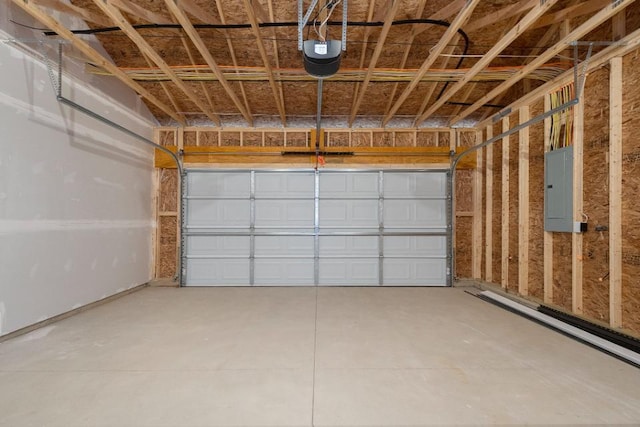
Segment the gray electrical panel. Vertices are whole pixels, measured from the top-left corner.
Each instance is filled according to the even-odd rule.
[[[558,149],[545,153],[545,191],[544,210],[545,214],[544,225],[545,231],[558,232],[573,232],[573,150],[573,146]]]

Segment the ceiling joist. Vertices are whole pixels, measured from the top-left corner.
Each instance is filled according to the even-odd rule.
[[[88,43],[78,37],[48,14],[40,9],[32,3],[16,0],[12,0],[16,5],[35,18],[41,23],[57,33],[59,36],[68,41],[77,49],[96,64],[110,72],[123,83],[148,100],[162,111],[182,125],[186,125],[184,118],[144,88],[138,83],[134,81],[116,66],[91,47]]]
[[[359,63],[359,67],[360,69],[364,68],[364,64],[366,59],[367,48],[372,29],[370,27],[366,27],[364,32],[364,36],[360,58]],[[367,21],[371,22],[373,20],[373,16],[375,9],[376,0],[368,0],[369,3],[368,8],[367,17]],[[362,82],[357,82],[354,89],[351,106],[351,112],[355,109],[356,102],[358,97],[359,90]]]
[[[162,15],[148,10],[128,0],[111,0],[114,5],[120,9],[132,15],[142,19],[150,23],[159,24],[164,24],[173,23],[170,19]]]
[[[94,0],[94,2],[106,15],[110,17],[113,21],[134,43],[139,48],[141,52],[148,56],[173,82],[203,113],[217,125],[221,126],[220,117],[201,101],[197,94],[175,74],[171,68],[165,61],[132,26],[125,18],[120,11],[113,5],[111,0]]]
[[[212,24],[220,24],[221,22],[212,14],[192,0],[180,0],[180,7],[192,16],[196,18],[205,23]]]
[[[370,60],[367,72],[350,115],[349,126],[352,125],[359,108],[362,102],[376,65],[379,58],[382,52],[386,38],[391,28],[391,25],[399,6],[400,2],[399,0],[391,0],[391,6],[387,13],[381,33],[379,37],[373,54]]]
[[[414,27],[409,38],[408,44],[405,49],[399,68],[404,69],[407,63],[412,46],[416,36],[416,28]],[[390,108],[392,107],[393,103],[399,84],[395,83],[393,87],[387,104],[385,110],[385,115],[389,113]],[[420,0],[417,8],[415,14],[415,18],[418,19],[422,17],[426,4],[426,0]],[[442,9],[435,14],[429,17],[429,19],[445,19],[449,16],[444,17],[440,15]],[[457,12],[459,9],[453,12],[453,13]],[[442,68],[446,68],[446,65],[442,67]],[[450,54],[453,50],[451,48]],[[462,4],[459,5],[462,7]]]
[[[274,57],[276,69],[280,69],[280,62],[278,40],[276,29],[272,27],[271,32],[273,40],[272,41],[272,45],[274,53]],[[273,74],[278,78],[278,88],[280,95],[280,99],[282,99],[284,105],[285,100],[283,84],[280,78],[280,74],[277,72]],[[273,4],[273,0],[268,0],[268,6],[269,22],[273,22],[275,21]]]
[[[504,8],[483,17],[470,23],[464,28],[466,32],[470,33],[509,18],[520,15],[526,11],[543,3],[539,0],[521,0],[520,2]]]
[[[64,3],[59,0],[36,0],[35,4],[78,18],[82,19],[88,22],[102,26],[109,26],[110,22],[102,16],[92,13],[84,9],[69,3]]]
[[[471,15],[476,6],[480,3],[480,0],[468,0],[465,7],[460,11],[454,20],[447,29],[439,41],[430,52],[429,56],[425,60],[414,78],[405,89],[393,106],[389,112],[383,119],[383,127],[387,124],[410,95],[414,90],[424,75],[435,62],[460,28],[467,20]]]
[[[239,99],[224,76],[217,63],[210,52],[207,48],[204,42],[183,10],[176,4],[176,0],[165,0],[165,4],[169,10],[178,21],[198,51],[202,56],[209,67],[215,75],[218,81],[222,86],[227,94],[251,127],[253,124],[253,118]]]
[[[249,0],[251,5],[251,7],[255,15],[259,22],[263,23],[268,22],[270,21],[269,16],[267,12],[259,2],[260,1],[254,0]]]
[[[546,2],[540,3],[532,9],[503,37],[485,54],[473,66],[465,75],[461,80],[457,82],[421,115],[417,119],[415,124],[418,125],[441,107],[466,84],[470,81],[485,68],[507,47],[521,35],[541,16],[554,6],[558,0],[547,0]]]
[[[542,53],[513,76],[499,85],[451,120],[449,124],[452,125],[467,117],[488,102],[489,102],[524,78],[533,70],[548,61],[560,52],[566,49],[569,43],[578,40],[598,26],[618,13],[637,0],[620,0],[614,3],[611,3],[578,27],[562,38],[553,46]]]
[[[466,5],[468,0],[455,0],[432,15],[428,19],[441,20],[445,20],[457,13]],[[432,26],[425,24],[420,24],[412,31],[412,35],[414,38],[422,33]]]
[[[429,85],[419,110],[419,112],[416,116],[416,118],[421,115],[422,115],[424,111],[428,108],[429,103],[434,93],[438,86],[437,82],[434,82]],[[447,68],[454,57],[449,56],[445,56],[442,61],[442,68]],[[453,45],[448,47],[445,51],[445,53],[450,54],[455,50],[455,42]]]
[[[171,92],[168,86],[167,82],[159,82],[159,83],[165,95],[171,104],[173,108],[184,122],[186,123],[186,119],[184,115],[180,112],[181,110],[177,101]],[[142,55],[149,68],[153,66],[152,62],[147,55],[143,54]]]
[[[543,17],[530,28],[535,29],[555,24],[566,20],[575,18],[596,12],[604,7],[608,4],[611,4],[611,0],[592,0],[567,7],[561,10]]]
[[[181,37],[182,44],[186,51],[189,58],[190,63],[195,66],[196,62],[194,58],[191,46],[189,42],[185,37]],[[206,83],[200,80],[200,86],[204,95],[205,95],[208,104],[211,109],[214,109],[214,103],[211,94],[208,89]],[[203,72],[198,70],[195,74],[200,74]]]
[[[232,62],[233,66],[237,68],[238,66],[238,62],[235,49],[232,41],[227,30],[221,30],[227,42],[227,45]],[[246,111],[251,115],[251,109],[248,101],[244,85],[241,81],[239,84],[241,94]],[[214,0],[222,24],[227,24],[225,15],[222,7],[221,0]]]
[[[253,33],[256,38],[257,46],[268,75],[269,82],[280,117],[283,126],[286,126],[286,114],[282,97],[274,78],[273,69],[271,65],[265,48],[264,41],[260,33],[259,24],[256,15],[252,6],[252,0],[243,0],[244,6],[250,21]]]

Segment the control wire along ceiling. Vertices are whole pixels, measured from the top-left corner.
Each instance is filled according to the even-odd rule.
[[[319,79],[325,78],[333,75],[339,70],[342,51],[346,51],[347,9],[347,0],[328,0],[323,5],[319,5],[319,0],[313,0],[305,14],[303,10],[303,0],[298,0],[298,50],[303,52],[304,67],[308,74]],[[330,39],[327,25],[333,13],[342,4],[342,34],[340,40]],[[303,36],[306,28],[307,38]]]

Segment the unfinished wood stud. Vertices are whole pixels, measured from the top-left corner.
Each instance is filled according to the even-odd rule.
[[[509,204],[509,183],[510,179],[509,174],[509,154],[510,150],[509,143],[509,136],[502,138],[502,210],[501,214],[502,218],[501,249],[502,247],[501,260],[501,285],[503,289],[507,289],[508,285],[509,261]],[[502,131],[505,132],[509,130],[510,127],[508,115],[502,119]]]
[[[610,285],[609,296],[609,310],[610,326],[616,328],[622,327],[622,157],[623,153],[622,146],[622,119],[623,115],[622,102],[622,77],[623,71],[622,58],[618,57],[610,60],[610,76],[609,99],[610,116],[609,127],[609,231],[609,281]]]
[[[519,131],[519,157],[518,162],[519,166],[518,215],[518,255],[519,265],[518,292],[522,295],[528,295],[529,269],[529,228],[530,224],[529,205],[529,128],[525,128]],[[519,109],[519,122],[523,123],[529,120],[530,116],[530,111],[528,106],[524,106]]]

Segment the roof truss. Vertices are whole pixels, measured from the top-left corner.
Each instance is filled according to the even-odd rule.
[[[548,61],[560,52],[568,48],[568,44],[579,39],[602,23],[611,18],[618,13],[631,4],[636,0],[620,0],[614,3],[611,3],[578,27],[562,38],[554,45],[545,51],[523,68],[516,74],[499,85],[451,120],[449,124],[455,124],[467,117],[482,106],[510,88],[525,77],[529,73]]]

